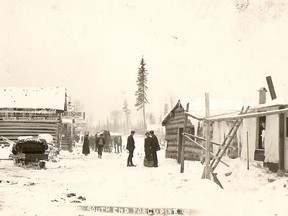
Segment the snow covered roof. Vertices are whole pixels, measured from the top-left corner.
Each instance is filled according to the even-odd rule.
[[[251,108],[256,109],[262,108],[266,108],[276,106],[288,106],[288,103],[286,99],[282,98],[277,98],[273,100],[265,101],[267,102],[263,104],[259,104],[252,106],[251,107]]]
[[[273,107],[279,107],[281,106],[287,109],[288,105],[287,100],[278,98],[277,99],[266,101],[266,104],[258,104],[254,102],[238,100],[223,100],[211,99],[209,100],[210,112],[210,118],[214,118],[217,119],[218,117],[225,118],[230,118],[238,116],[242,108],[250,107],[247,113],[252,113],[264,110],[268,110]],[[188,113],[197,119],[203,119],[205,116],[205,98],[187,99],[179,99],[177,103],[165,117],[163,118],[162,125],[164,125],[170,117],[170,113],[175,112],[173,111],[179,107],[186,109],[187,102],[189,104],[189,109]]]
[[[0,88],[0,108],[21,108],[26,109],[24,108],[33,109],[51,109],[64,110],[65,101],[66,93],[66,88],[62,87],[27,87],[23,88],[17,87],[9,87],[5,88]]]
[[[239,100],[220,100],[212,99],[210,100],[209,101],[209,106],[210,116],[213,116],[218,115],[223,113],[227,113],[240,111],[244,104],[244,102]],[[186,105],[189,101],[189,113],[193,115],[195,115],[201,118],[201,117],[205,117],[205,98],[201,98],[199,99],[194,99],[187,101],[186,100]]]
[[[249,108],[247,114],[241,114],[240,116],[243,118],[248,118],[257,117],[254,115],[258,115],[264,116],[274,114],[276,114],[280,112],[282,113],[287,112],[288,107],[288,103],[283,99],[275,99],[262,104],[253,105],[249,106]],[[211,116],[210,120],[213,119],[218,121],[222,121],[226,119],[228,120],[229,118],[231,119],[239,117],[239,112],[232,112],[230,113],[223,113],[219,115],[213,116]],[[247,104],[245,107],[246,110],[247,106]],[[281,111],[280,108],[280,107],[282,107]]]
[[[240,112],[241,108],[244,106],[244,102],[240,100],[219,100],[211,99],[213,100],[209,100],[209,104],[210,116],[213,116],[218,115],[223,113]],[[192,99],[186,100],[188,99],[179,99],[177,103],[168,114],[164,117],[163,122],[165,122],[169,117],[171,112],[172,112],[180,106],[186,109],[186,106],[189,102],[189,109],[188,113],[196,117],[200,118],[204,118],[205,116],[205,99],[204,97],[202,98],[198,98]]]

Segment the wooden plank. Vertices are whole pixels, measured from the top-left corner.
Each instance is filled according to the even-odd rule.
[[[185,136],[192,141],[193,141],[194,145],[195,144],[200,148],[206,151],[207,152],[205,148],[206,147],[204,147],[195,141],[190,138],[189,136],[185,135],[183,136]],[[229,165],[223,161],[221,159],[220,162],[224,164],[228,167],[229,167]],[[211,151],[210,153],[214,158],[215,156]],[[210,159],[210,156],[209,157]]]
[[[18,124],[20,123],[8,124],[3,124],[3,122],[0,122],[0,126],[1,128],[4,127],[4,128],[7,127],[29,127],[27,126],[34,127],[55,127],[57,126],[57,122],[51,123],[38,123],[32,124],[34,123],[30,124],[32,123],[22,123]]]
[[[190,113],[186,112],[185,111],[185,115],[186,115],[199,121],[202,121],[206,118],[200,117],[198,117]]]
[[[210,122],[208,121],[204,121],[206,127],[205,128],[206,140],[205,161],[205,168],[203,178],[210,179],[211,179],[211,175],[210,162],[210,127]],[[208,118],[210,117],[210,107],[209,94],[207,93],[205,93],[205,117]]]
[[[53,120],[49,119],[50,120],[46,119],[48,120],[36,120],[38,119],[32,120],[33,119],[29,120],[6,120],[8,121],[4,120],[1,120],[0,122],[3,123],[14,123],[12,124],[19,123],[27,123],[31,122],[35,123],[39,123],[43,122],[48,123],[50,122],[53,123],[57,122],[57,119]]]
[[[279,115],[279,170],[284,170],[284,160],[285,154],[284,156],[285,148],[285,116],[283,113]]]
[[[165,135],[165,139],[168,140],[177,140],[177,135]]]
[[[288,112],[288,108],[283,109],[277,110],[263,112],[251,113],[244,114],[240,114],[236,116],[226,117],[214,117],[208,118],[205,120],[213,122],[216,121],[226,121],[237,120],[241,119],[254,118],[258,117],[265,116],[273,115],[286,113]]]
[[[11,129],[16,130],[35,130],[39,129],[46,130],[53,130],[58,128],[55,126],[52,127],[52,126],[49,127],[0,127],[0,131],[10,131]]]
[[[16,159],[32,160],[37,160],[35,159],[42,160],[47,160],[48,158],[48,154],[28,154],[21,153],[11,156]]]
[[[40,127],[39,129],[29,130],[14,130],[14,129],[3,131],[0,130],[0,133],[1,135],[6,134],[6,135],[9,134],[26,133],[55,133],[58,131],[55,129],[51,129],[47,130],[49,129],[42,130]]]
[[[180,115],[180,114],[174,116],[170,118],[168,122],[170,122],[174,120],[174,121],[177,120],[175,121],[179,120],[183,120],[184,122],[185,115],[184,117],[184,113]]]
[[[179,163],[181,163],[181,168],[182,166],[182,161],[184,157],[183,142],[183,138],[182,134],[183,132],[183,128],[179,128],[178,131],[178,147],[177,152],[178,150],[177,161]]]
[[[193,137],[202,141],[206,141],[207,140],[201,137],[196,136],[191,134],[185,133],[185,135]],[[222,144],[215,142],[211,140],[209,141],[214,145],[220,146],[219,147],[220,149],[222,146]],[[227,148],[234,149],[235,151],[236,148],[230,146]]]
[[[182,123],[177,124],[179,123],[170,123],[165,126],[166,131],[169,130],[175,130],[173,129],[179,130],[177,129],[184,126],[184,121],[182,125]]]

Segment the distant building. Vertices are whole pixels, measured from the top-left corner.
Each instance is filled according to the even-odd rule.
[[[166,153],[166,158],[175,158],[180,162],[181,153],[183,146],[179,146],[178,143],[179,136],[178,132],[179,128],[184,128],[185,122],[185,114],[186,106],[189,102],[189,108],[188,112],[191,116],[195,116],[195,118],[187,117],[187,123],[185,133],[198,136],[198,137],[205,138],[205,136],[203,133],[204,128],[203,122],[201,119],[205,117],[205,98],[199,99],[193,99],[189,100],[185,99],[179,100],[175,106],[172,109],[164,118],[161,125],[165,126],[165,138],[167,142]],[[238,109],[241,110],[242,105],[242,101],[216,100],[212,100],[210,106],[211,106],[210,115],[216,115],[225,112],[234,112]],[[184,158],[187,160],[200,160],[202,156],[204,150],[199,146],[205,147],[203,140],[198,139],[194,139],[201,146],[195,144],[191,139],[184,138],[182,145],[185,145]],[[211,139],[214,132],[211,131]]]
[[[67,101],[66,88],[62,87],[27,87],[23,88],[17,87],[9,87],[5,88],[0,88],[0,135],[16,142],[19,136],[37,136],[40,134],[51,134],[55,143],[60,148],[63,130],[62,132],[62,114],[67,108]],[[1,140],[2,144],[6,142]]]

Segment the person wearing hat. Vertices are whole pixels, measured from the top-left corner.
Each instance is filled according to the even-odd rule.
[[[88,131],[85,135],[83,144],[82,148],[82,152],[86,157],[89,153],[90,154],[89,139],[89,135]]]
[[[151,134],[148,132],[145,133],[144,148],[145,155],[144,162],[144,166],[148,167],[152,167],[154,164],[154,162],[152,152],[152,141]]]
[[[133,130],[131,130],[131,134],[128,136],[127,141],[126,149],[129,151],[129,155],[127,161],[127,166],[135,166],[132,161],[133,156],[135,147],[135,143],[134,139],[133,135],[134,137],[135,131]]]
[[[158,167],[158,161],[157,152],[158,150],[159,152],[160,148],[157,136],[154,133],[154,131],[150,131],[151,136],[152,140],[152,146],[151,150],[153,158],[154,163],[153,167]]]

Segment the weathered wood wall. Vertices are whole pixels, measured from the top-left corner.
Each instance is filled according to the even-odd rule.
[[[31,136],[36,137],[40,134],[51,134],[55,143],[57,143],[59,134],[59,130],[58,128],[59,124],[56,112],[48,112],[42,113],[30,112],[32,113],[26,112],[21,112],[13,111],[15,112],[0,111],[0,135],[9,139],[15,142],[17,141],[19,136]],[[0,144],[7,144],[4,140],[0,140]]]
[[[168,121],[165,123],[165,127],[166,133],[165,138],[167,142],[166,154],[166,158],[170,158],[177,159],[178,155],[178,128],[184,127],[185,120],[184,109],[181,107],[179,107],[173,111],[174,115],[170,117]],[[184,140],[185,144],[185,151],[184,156],[185,160],[200,160],[200,157],[202,153],[202,151],[199,147],[189,140],[185,138]],[[187,127],[185,131],[187,133],[193,133],[194,135],[194,126],[188,120],[188,124]]]

